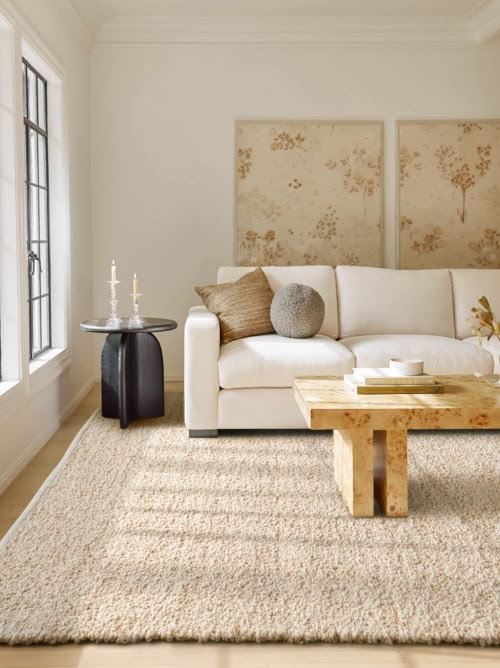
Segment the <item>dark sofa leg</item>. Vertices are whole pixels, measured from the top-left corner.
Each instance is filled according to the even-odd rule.
[[[218,430],[216,429],[214,430],[189,430],[189,437],[192,438],[216,438],[218,435]]]

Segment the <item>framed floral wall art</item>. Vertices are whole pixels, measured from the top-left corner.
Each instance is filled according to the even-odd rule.
[[[400,268],[465,267],[500,268],[500,120],[400,121],[398,127],[399,196],[398,201],[399,234],[398,245]]]
[[[269,265],[348,264],[381,266],[382,256],[383,184],[383,123],[368,121],[249,121],[236,122],[236,263],[245,266]]]

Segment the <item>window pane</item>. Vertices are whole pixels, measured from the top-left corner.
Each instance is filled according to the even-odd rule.
[[[30,274],[31,288],[31,294],[32,298],[38,297],[41,293],[40,276],[40,262],[37,260],[31,260],[30,265],[33,269],[33,274]],[[31,246],[32,251],[39,257],[39,244],[35,243],[32,243]]]
[[[24,193],[25,217],[26,221],[28,221],[29,209],[29,191],[27,186],[26,185]],[[27,233],[28,238],[27,240],[29,243],[29,230]]]
[[[40,301],[36,299],[31,305],[32,345],[32,354],[39,352],[41,348],[40,343],[41,332],[40,311]]]
[[[29,138],[30,142],[29,149],[29,181],[32,183],[38,183],[38,148],[37,133],[33,130],[29,129]]]
[[[39,212],[40,230],[39,232],[41,241],[48,241],[47,211],[47,191],[40,188],[39,191]]]
[[[27,117],[27,93],[26,89],[27,85],[27,69],[25,64],[24,63],[22,69],[23,91],[23,113],[24,117]]]
[[[38,183],[41,185],[46,186],[46,138],[42,135],[38,135],[38,162],[39,160],[38,169]]]
[[[39,240],[39,217],[38,188],[35,186],[30,186],[30,226],[29,230],[30,240],[35,241]]]
[[[27,137],[27,132],[25,128],[24,139],[24,152],[23,150],[24,156],[24,175],[25,181],[27,184],[28,178],[28,154],[26,149]]]
[[[50,346],[51,333],[50,306],[50,256],[48,188],[49,184],[48,166],[47,113],[47,100],[48,90],[47,85],[39,73],[23,59],[23,79],[25,83],[24,98],[25,152],[25,178],[26,218],[29,255],[28,260],[30,293],[29,302],[31,344],[30,356],[31,359]]]
[[[48,293],[49,291],[49,272],[48,249],[48,245],[41,243],[40,246],[40,262],[41,272],[40,276],[41,290],[41,294]]]
[[[49,329],[50,327],[49,300],[48,296],[41,299],[41,322],[42,344],[42,349],[47,348],[50,343]]]
[[[32,70],[28,69],[28,107],[29,119],[35,123],[37,123],[37,84],[36,77]]]
[[[46,130],[46,124],[45,101],[45,85],[43,81],[39,79],[38,82],[38,124],[42,129]]]

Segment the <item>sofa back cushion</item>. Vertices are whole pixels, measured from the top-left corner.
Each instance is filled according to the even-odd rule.
[[[335,338],[339,337],[337,295],[335,275],[333,267],[317,265],[315,266],[278,266],[262,267],[274,293],[289,283],[297,283],[307,285],[315,289],[321,296],[325,303],[325,317],[319,333]],[[256,267],[222,267],[218,269],[217,283],[224,283],[236,281],[248,272],[253,271]]]
[[[460,340],[471,336],[470,328],[465,321],[471,316],[471,307],[480,307],[476,300],[485,295],[497,319],[500,318],[500,269],[450,269],[452,279],[456,335]]]
[[[371,334],[424,334],[455,337],[451,277],[448,269],[402,270],[349,266],[339,266],[336,270],[339,310],[339,325],[341,338]]]

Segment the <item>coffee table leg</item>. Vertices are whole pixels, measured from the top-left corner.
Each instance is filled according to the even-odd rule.
[[[334,467],[336,483],[353,517],[372,517],[374,513],[373,441],[373,431],[365,429],[357,430],[334,430]]]
[[[407,430],[388,430],[386,431],[374,431],[373,445],[374,449],[374,485],[375,497],[387,517],[408,517],[407,452]]]

